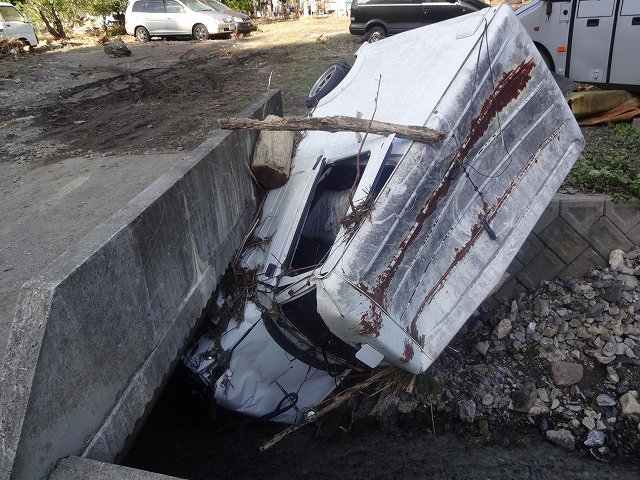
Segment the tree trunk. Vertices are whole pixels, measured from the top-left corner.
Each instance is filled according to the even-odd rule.
[[[331,132],[351,131],[356,132],[368,132],[372,134],[387,135],[395,134],[399,138],[407,139],[422,143],[433,143],[442,138],[443,132],[420,126],[408,126],[344,116],[334,116],[321,118],[293,117],[283,118],[272,116],[262,121],[245,118],[232,118],[220,119],[220,128],[225,129],[243,129],[289,131],[317,130]]]
[[[265,187],[270,189],[279,188],[288,181],[289,175],[294,137],[293,131],[266,131],[262,130],[260,134],[255,147],[251,170],[254,176],[259,183]],[[270,115],[264,121],[272,121],[281,120],[280,116]]]
[[[44,22],[47,29],[52,36],[56,39],[67,39],[61,19],[58,16],[54,8],[51,4],[49,13],[42,8],[38,10],[40,16]]]

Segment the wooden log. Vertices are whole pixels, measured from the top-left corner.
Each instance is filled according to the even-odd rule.
[[[220,128],[226,129],[283,130],[293,131],[316,130],[331,132],[351,131],[356,132],[368,132],[373,134],[386,135],[394,134],[399,138],[407,139],[422,143],[432,143],[441,139],[444,135],[440,131],[421,126],[408,126],[344,116],[338,116],[311,118],[297,116],[282,118],[273,116],[276,119],[266,119],[262,121],[246,118],[230,118],[220,119]]]
[[[256,180],[266,188],[273,189],[281,187],[288,181],[290,169],[291,159],[294,137],[293,131],[273,131],[261,130],[255,147],[251,170]],[[282,118],[275,115],[270,115],[264,120],[274,122]]]

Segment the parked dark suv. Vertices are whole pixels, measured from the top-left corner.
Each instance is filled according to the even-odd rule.
[[[358,35],[365,35],[368,42],[375,42],[388,36],[479,10],[489,6],[489,1],[471,0],[432,1],[428,0],[352,0],[351,7],[350,25],[349,29],[351,34]]]

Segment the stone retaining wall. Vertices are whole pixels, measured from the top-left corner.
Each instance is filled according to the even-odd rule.
[[[578,277],[584,275],[592,267],[607,265],[610,251],[617,249],[627,251],[635,245],[640,245],[640,213],[638,202],[614,202],[611,197],[602,195],[584,195],[556,194],[546,209],[505,274],[499,287],[488,299],[487,304],[505,303],[519,293],[535,288],[544,280],[550,280],[556,277]]]

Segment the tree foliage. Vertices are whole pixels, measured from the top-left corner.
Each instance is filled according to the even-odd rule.
[[[65,25],[72,27],[77,22],[89,14],[98,16],[104,18],[113,14],[122,14],[126,8],[127,0],[14,0],[14,3],[24,12],[32,18],[39,17],[45,25],[50,34],[57,39],[66,39]]]
[[[253,8],[253,4],[252,0],[219,0],[223,3],[228,6],[233,10],[241,12],[248,14],[251,14]]]

